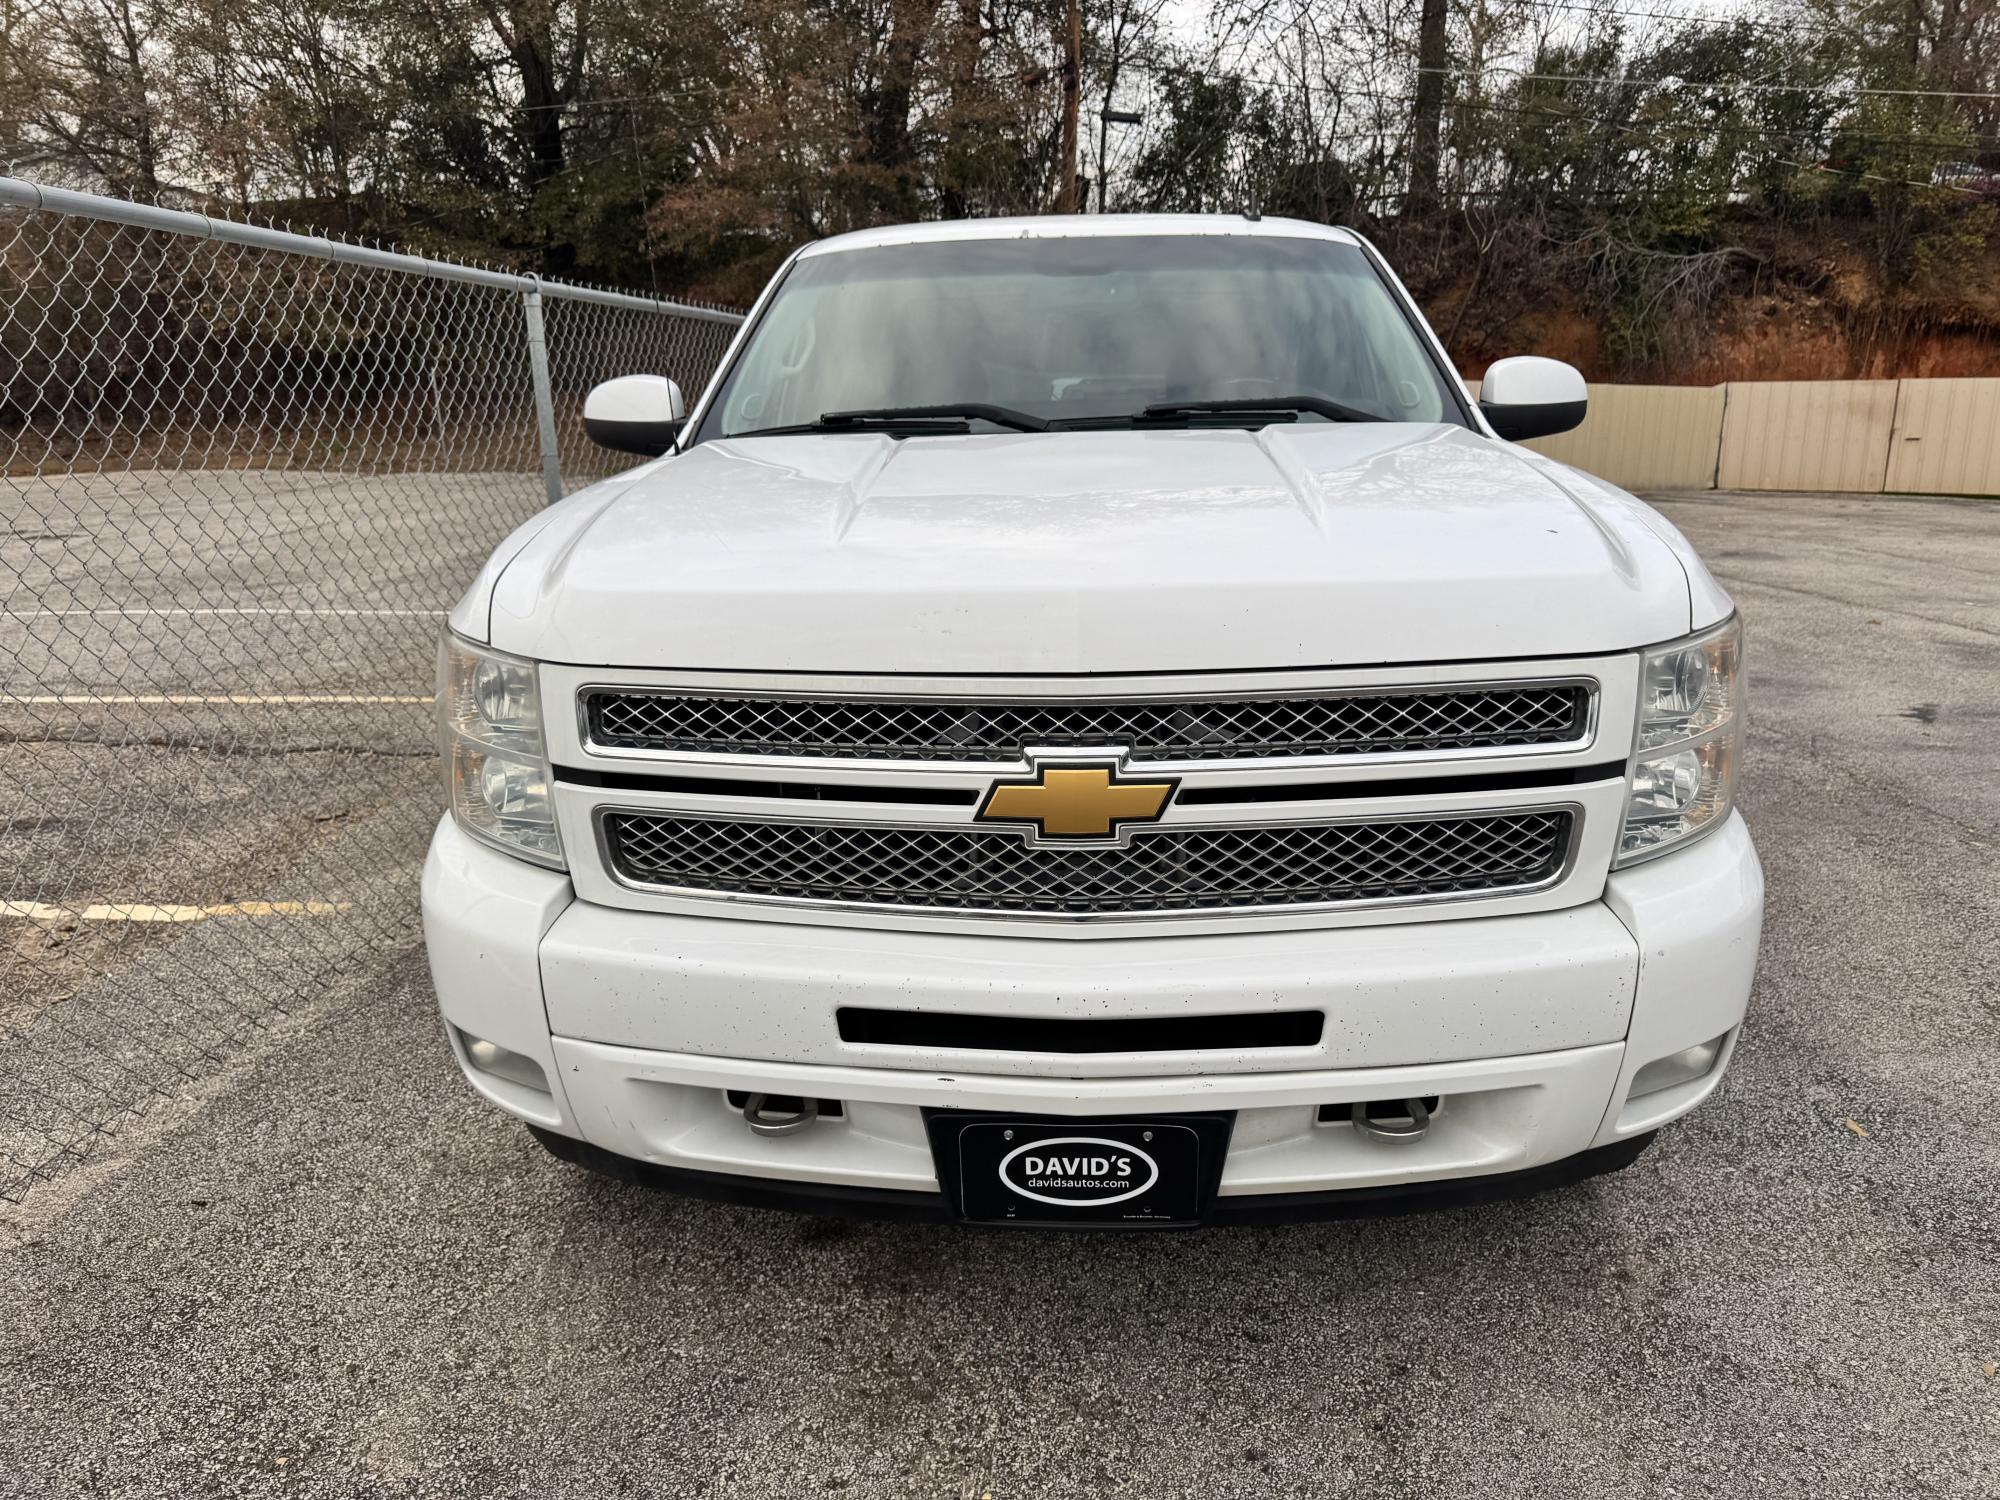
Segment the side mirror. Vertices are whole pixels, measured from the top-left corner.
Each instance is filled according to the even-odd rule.
[[[656,457],[671,451],[686,414],[682,392],[674,380],[656,375],[640,374],[616,378],[591,388],[585,400],[583,414],[585,432],[592,441],[610,450]]]
[[[1481,383],[1480,409],[1500,437],[1515,441],[1554,434],[1577,428],[1586,417],[1587,386],[1579,371],[1566,363],[1542,357],[1527,356],[1502,359],[1488,367]]]

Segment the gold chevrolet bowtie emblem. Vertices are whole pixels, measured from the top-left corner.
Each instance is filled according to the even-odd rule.
[[[1034,781],[997,782],[977,815],[981,820],[1034,823],[1042,838],[1105,838],[1122,822],[1154,820],[1161,816],[1176,786],[1172,781],[1118,782],[1114,765],[1043,768]]]

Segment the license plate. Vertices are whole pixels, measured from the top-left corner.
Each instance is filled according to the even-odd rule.
[[[937,1112],[929,1121],[941,1179],[965,1220],[986,1223],[1168,1227],[1200,1223],[1212,1199],[1226,1149],[1231,1117],[1222,1115],[1119,1119],[983,1116]]]

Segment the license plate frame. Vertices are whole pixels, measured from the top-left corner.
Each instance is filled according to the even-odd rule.
[[[1179,1114],[1086,1117],[933,1110],[925,1116],[940,1183],[960,1221],[987,1226],[1080,1229],[1161,1229],[1194,1227],[1206,1221],[1214,1203],[1234,1121],[1233,1113]]]

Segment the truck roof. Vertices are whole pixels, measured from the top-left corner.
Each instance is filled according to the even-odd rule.
[[[1287,218],[1250,218],[1235,214],[1116,214],[1108,215],[1056,215],[947,221],[880,227],[838,235],[810,244],[800,252],[802,258],[851,250],[933,241],[1011,238],[1059,238],[1095,236],[1156,236],[1233,235],[1248,237],[1321,239],[1349,245],[1359,244],[1357,237],[1345,229]]]

